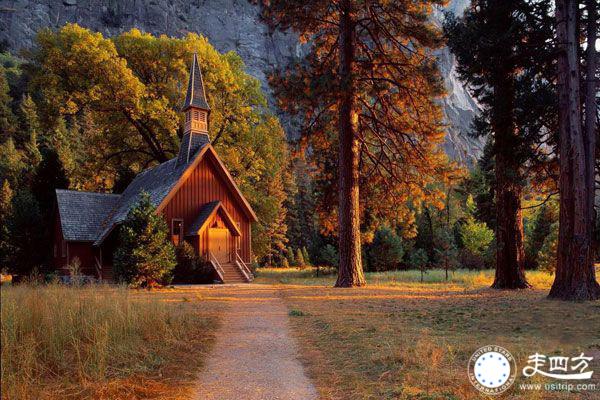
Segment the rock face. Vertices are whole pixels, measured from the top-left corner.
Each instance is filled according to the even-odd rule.
[[[166,34],[172,36],[181,36],[191,31],[204,34],[219,51],[235,50],[244,60],[249,73],[262,81],[266,91],[270,92],[266,82],[268,74],[275,68],[286,64],[303,53],[301,47],[293,34],[270,31],[258,18],[259,7],[246,0],[47,0],[0,0],[0,41],[6,41],[13,51],[30,46],[38,30],[45,27],[56,28],[68,22],[72,22],[107,35],[112,35],[134,28],[155,34]],[[446,149],[453,158],[469,163],[480,154],[481,142],[467,137],[465,132],[478,106],[457,80],[454,73],[454,57],[445,49],[440,54],[440,66],[445,77],[449,95],[444,101],[444,108],[449,129]],[[454,0],[449,7],[454,11],[461,11],[469,0]],[[287,134],[294,137],[294,131]]]

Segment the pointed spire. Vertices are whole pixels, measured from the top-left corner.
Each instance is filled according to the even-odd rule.
[[[183,107],[183,112],[189,108],[193,107],[205,110],[210,112],[210,108],[207,102],[202,74],[198,63],[197,54],[194,53],[187,90],[185,101]]]

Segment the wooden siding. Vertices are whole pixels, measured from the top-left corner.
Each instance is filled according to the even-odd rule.
[[[63,257],[62,248],[64,239],[59,219],[58,210],[55,215],[54,228],[53,259],[53,266],[63,274],[68,274],[67,265],[73,261],[77,257],[81,263],[80,267],[81,273],[85,275],[96,276],[95,258],[98,254],[98,250],[92,246],[92,242],[78,242],[66,241],[65,244],[66,251]],[[55,257],[54,248],[58,249]]]
[[[239,241],[240,255],[245,262],[249,264],[251,257],[250,228],[250,221],[239,204],[236,198],[227,184],[211,154],[207,153],[163,209],[163,213],[169,225],[173,218],[180,218],[184,220],[184,231],[186,231],[198,215],[201,207],[205,204],[212,201],[221,201],[223,205],[234,221],[239,224],[242,235]],[[208,248],[208,230],[205,230],[199,239],[198,245],[200,254],[205,256]],[[232,249],[235,244],[232,242]],[[232,237],[232,241],[237,240]]]

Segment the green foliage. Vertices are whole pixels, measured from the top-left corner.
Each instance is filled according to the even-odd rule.
[[[311,263],[307,248],[306,247],[302,247],[302,254],[305,266],[311,266]]]
[[[211,267],[196,255],[194,248],[187,242],[185,241],[177,247],[175,251],[177,264],[174,270],[174,281],[178,283],[208,283],[212,281],[213,271],[212,267]]]
[[[302,251],[300,248],[298,248],[296,249],[295,260],[296,266],[300,267],[304,267],[306,266]]]
[[[12,211],[7,218],[7,226],[9,234],[10,254],[8,255],[7,266],[11,272],[23,275],[29,275],[35,268],[39,269],[44,261],[45,252],[40,251],[40,245],[44,236],[44,226],[40,209],[39,203],[30,191],[26,189],[22,189],[17,191],[12,200],[11,209]]]
[[[558,237],[558,222],[553,222],[549,228],[549,232],[544,239],[542,245],[537,254],[537,257],[539,268],[547,272],[552,273],[556,270],[557,257]]]
[[[526,223],[525,237],[526,266],[533,269],[539,266],[539,254],[545,242],[547,237],[551,234],[553,226],[558,222],[558,202],[551,202],[543,205],[537,209],[530,222]]]
[[[385,225],[376,230],[372,244],[368,248],[367,254],[369,270],[374,271],[385,271],[397,269],[404,255],[404,250],[401,239],[391,227]]]
[[[120,228],[120,244],[114,254],[114,268],[115,278],[119,281],[124,282],[134,287],[146,287],[158,284],[168,284],[172,277],[172,272],[176,265],[175,249],[168,237],[168,227],[162,216],[156,214],[156,208],[151,204],[149,194],[143,194],[138,204],[130,210],[126,219]]]
[[[420,270],[421,276],[421,283],[424,279],[424,276],[429,268],[429,258],[426,251],[420,248],[415,248],[410,254],[408,261],[409,267]]]
[[[285,258],[286,258],[290,266],[296,266],[296,262],[292,247],[287,247],[286,250]]]
[[[337,248],[330,244],[326,244],[326,245],[322,247],[319,253],[318,262],[319,265],[334,267],[337,267],[339,263],[339,256]]]
[[[490,229],[487,226],[484,222],[478,222],[473,218],[469,218],[459,229],[462,243],[464,248],[474,254],[484,257],[490,245],[494,239],[494,232]]]
[[[9,87],[4,66],[0,65],[0,140],[4,141],[5,140],[16,131],[16,118],[11,108],[11,97],[9,93],[10,88]]]
[[[435,255],[437,263],[437,267],[446,270],[446,277],[448,277],[448,271],[452,271],[459,265],[458,256],[458,250],[452,233],[446,230],[442,230],[436,238],[435,247]]]

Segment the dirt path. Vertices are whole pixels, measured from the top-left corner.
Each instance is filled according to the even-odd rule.
[[[215,289],[214,295],[222,298],[230,304],[225,311],[212,353],[209,355],[204,368],[200,375],[195,400],[276,400],[309,400],[318,398],[317,391],[305,374],[302,366],[297,358],[298,348],[291,335],[288,323],[288,311],[274,288],[263,285],[242,285],[232,288]]]

